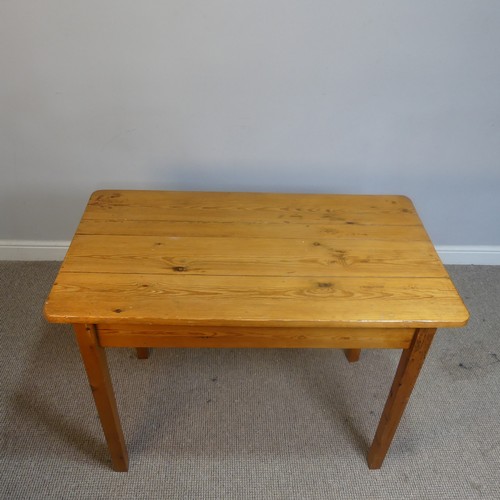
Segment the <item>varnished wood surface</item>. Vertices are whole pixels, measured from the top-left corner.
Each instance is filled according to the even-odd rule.
[[[216,222],[235,222],[260,223],[279,222],[289,224],[300,223],[336,223],[388,225],[420,225],[420,221],[410,200],[402,196],[353,195],[315,195],[268,193],[202,192],[128,191],[101,191],[93,194],[83,216],[83,220],[117,220]]]
[[[137,323],[181,325],[295,327],[340,327],[405,328],[459,326],[467,322],[468,314],[435,251],[410,200],[400,196],[373,196],[137,191],[98,191],[92,196],[45,307],[45,313],[49,321],[79,323]]]
[[[194,347],[273,348],[350,348],[354,351],[358,348],[409,348],[415,330],[410,329],[392,328],[381,329],[373,328],[300,328],[296,327],[280,328],[250,327],[181,326],[161,325],[156,326],[139,324],[127,325],[117,324],[102,324],[96,326],[100,345],[104,347]]]
[[[406,407],[431,344],[435,333],[436,329],[418,329],[415,334],[409,347],[403,351],[398,366],[375,436],[367,457],[369,469],[379,469],[383,462],[395,434],[401,418]]]
[[[148,359],[149,357],[149,349],[146,347],[137,347],[137,349],[136,350],[138,359]]]
[[[253,238],[219,237],[121,236],[107,235],[105,246],[101,235],[76,235],[68,255],[68,264],[63,265],[63,272],[86,272],[90,269],[97,273],[117,273],[124,274],[141,272],[151,274],[197,274],[221,276],[326,276],[375,277],[390,273],[390,277],[445,277],[446,273],[430,241],[414,241],[409,249],[407,241],[383,241],[373,240],[368,248],[364,239],[340,241],[334,238],[329,239]]]
[[[58,278],[52,294],[54,298],[49,310],[52,318],[65,322],[106,322],[187,325],[265,326],[336,327],[350,326],[424,328],[427,324],[444,327],[464,321],[466,317],[457,315],[457,296],[451,282],[444,278],[383,278],[285,277],[211,276],[205,277],[185,275],[170,276],[100,273],[63,273]]]
[[[92,393],[111,456],[113,470],[124,472],[128,470],[128,455],[119,417],[115,398],[104,349],[98,344],[97,333],[94,325],[75,324],[74,329]]]
[[[344,352],[347,359],[350,363],[358,362],[361,354],[361,349],[357,348],[350,348],[348,349],[344,349]],[[403,347],[407,349],[407,346]]]

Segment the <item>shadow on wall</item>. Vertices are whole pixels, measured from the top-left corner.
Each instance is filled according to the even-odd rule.
[[[355,179],[349,179],[344,175],[334,175],[337,168],[332,166],[329,170],[322,167],[315,167],[309,164],[303,167],[278,165],[259,166],[235,164],[236,165],[168,167],[155,167],[152,171],[152,176],[158,189],[183,190],[270,192],[315,193],[335,193],[370,192],[370,186],[359,186]]]

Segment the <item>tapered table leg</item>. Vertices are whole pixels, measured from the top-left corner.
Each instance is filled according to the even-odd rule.
[[[361,349],[344,349],[344,353],[347,359],[350,363],[356,362],[360,359]]]
[[[124,472],[128,470],[128,456],[117,408],[111,380],[106,359],[105,350],[98,344],[96,331],[94,325],[73,324],[74,329],[87,375],[111,457],[113,470]]]
[[[379,469],[382,464],[395,433],[412,391],[432,341],[436,329],[416,329],[410,347],[403,351],[391,389],[386,403],[373,441],[368,454],[368,465],[370,469]]]
[[[149,357],[149,349],[147,348],[136,348],[137,355],[138,359],[148,359]]]

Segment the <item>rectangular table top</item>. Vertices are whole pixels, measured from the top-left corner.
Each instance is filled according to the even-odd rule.
[[[108,190],[95,192],[90,199],[45,306],[48,321],[64,323],[134,323],[174,325],[301,327],[429,328],[462,326],[468,321],[468,313],[438,256],[410,200],[402,196],[368,195],[322,195],[258,193],[141,191]]]

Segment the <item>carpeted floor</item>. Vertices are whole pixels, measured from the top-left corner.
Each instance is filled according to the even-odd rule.
[[[452,266],[448,268],[472,315],[467,328],[439,331],[382,470],[368,471],[365,456],[375,430],[399,357],[399,351],[364,351],[358,364],[349,365],[339,350],[307,350],[167,349],[153,350],[149,360],[138,360],[132,350],[114,349],[107,351],[130,459],[130,471],[126,474],[113,472],[79,354],[70,327],[47,324],[42,315],[42,306],[60,263],[34,262],[0,262],[0,369],[1,390],[0,497],[4,499],[137,499],[411,499],[500,498],[500,267]]]

